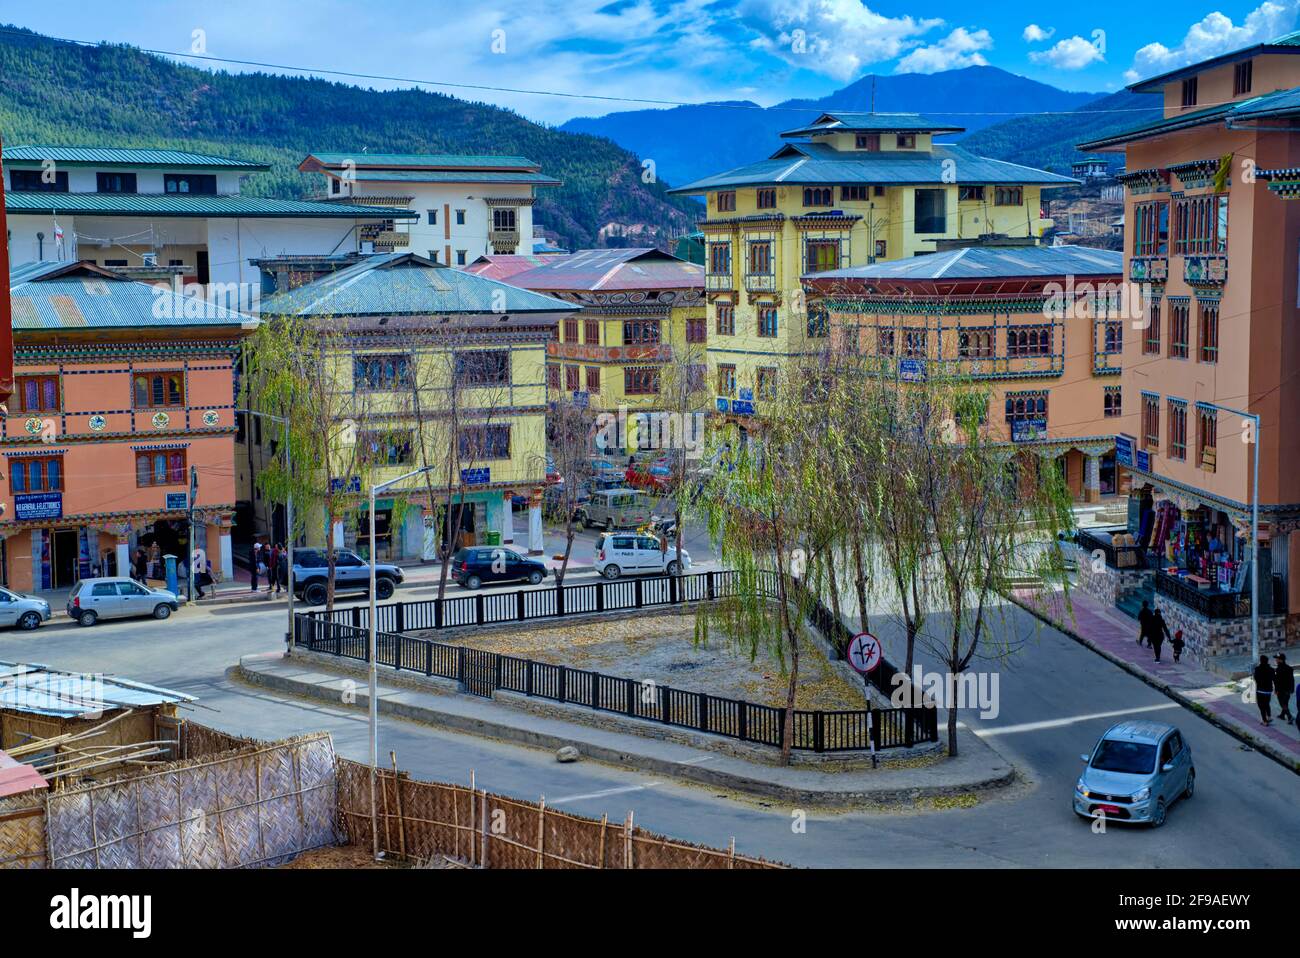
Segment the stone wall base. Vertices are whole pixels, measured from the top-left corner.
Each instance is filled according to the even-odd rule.
[[[1228,619],[1208,619],[1165,596],[1157,593],[1155,597],[1156,607],[1162,612],[1171,635],[1181,628],[1186,644],[1185,653],[1198,661],[1235,656],[1248,656],[1252,653],[1251,636],[1251,621],[1248,616]],[[1259,617],[1260,653],[1266,653],[1284,650],[1288,643],[1288,632],[1294,642],[1294,627],[1289,630],[1286,615],[1269,615]]]
[[[1077,586],[1087,594],[1108,606],[1115,606],[1123,599],[1143,589],[1152,574],[1145,570],[1117,569],[1107,565],[1095,563],[1093,553],[1080,548],[1077,560]]]

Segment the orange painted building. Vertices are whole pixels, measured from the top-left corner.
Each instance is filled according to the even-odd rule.
[[[10,274],[15,350],[15,390],[0,424],[2,569],[5,583],[16,590],[59,589],[93,574],[124,574],[136,548],[184,560],[190,553],[190,522],[196,532],[194,547],[205,550],[217,579],[233,575],[229,539],[235,500],[234,453],[234,358],[240,340],[257,321],[198,299],[186,299],[169,289],[136,282],[89,263],[46,263],[24,265]],[[191,515],[189,496],[192,480],[198,482]]]
[[[1160,95],[1162,117],[1079,147],[1088,151],[1122,151],[1125,156],[1125,267],[1128,278],[1146,286],[1143,317],[1125,337],[1123,359],[1124,413],[1117,432],[1133,446],[1131,527],[1153,555],[1156,599],[1174,625],[1188,629],[1193,653],[1215,655],[1247,653],[1251,566],[1258,571],[1262,648],[1295,638],[1300,610],[1300,446],[1291,430],[1300,412],[1300,326],[1296,325],[1300,252],[1300,203],[1288,202],[1300,196],[1300,32],[1138,82],[1130,90]],[[1257,563],[1249,549],[1255,440],[1260,458],[1258,481],[1261,536]],[[1260,416],[1259,434],[1240,411]]]

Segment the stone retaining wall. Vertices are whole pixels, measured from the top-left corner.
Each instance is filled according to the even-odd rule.
[[[1195,660],[1204,661],[1210,659],[1235,656],[1248,656],[1252,653],[1251,634],[1251,620],[1249,616],[1226,619],[1209,619],[1176,602],[1167,596],[1157,593],[1155,597],[1155,607],[1162,612],[1171,635],[1181,628],[1187,645],[1185,653]],[[1259,617],[1260,653],[1284,650],[1287,644],[1287,615],[1269,615]]]
[[[1093,554],[1087,550],[1080,548],[1077,563],[1077,586],[1088,595],[1109,606],[1113,606],[1126,597],[1142,590],[1152,573],[1145,570],[1117,569],[1103,564],[1097,569]]]

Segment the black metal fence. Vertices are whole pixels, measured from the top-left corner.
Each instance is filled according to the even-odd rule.
[[[1075,539],[1078,546],[1091,553],[1098,551],[1103,552],[1107,567],[1128,571],[1138,571],[1147,569],[1146,557],[1143,550],[1137,546],[1117,546],[1112,542],[1084,530],[1080,529],[1076,533]]]
[[[1202,590],[1178,577],[1169,574],[1162,570],[1157,570],[1155,576],[1155,591],[1172,599],[1209,619],[1226,619],[1250,616],[1250,593],[1221,592],[1214,590]]]
[[[597,582],[546,589],[474,594],[407,603],[377,605],[377,663],[397,669],[456,680],[466,692],[489,697],[499,689],[775,747],[783,742],[787,713],[783,708],[764,705],[466,647],[449,645],[402,634],[408,631],[513,623],[590,612],[645,609],[720,598],[739,587],[736,573],[723,571],[672,577],[668,576]],[[835,711],[797,710],[793,713],[792,748],[817,752],[880,750],[938,741],[937,711],[927,707]],[[329,612],[306,612],[295,616],[295,642],[306,649],[368,662],[369,606],[354,606]],[[814,606],[813,622],[839,651],[851,635],[820,602]],[[871,674],[872,685],[892,693],[894,668],[883,660]],[[775,595],[775,577],[761,584],[766,594]]]

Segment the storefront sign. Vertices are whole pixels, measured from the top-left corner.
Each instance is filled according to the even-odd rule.
[[[899,377],[905,381],[920,382],[926,380],[926,363],[924,359],[906,358],[899,358]]]
[[[1116,463],[1121,466],[1132,468],[1134,464],[1134,443],[1133,438],[1122,434],[1116,436],[1115,440],[1116,456]]]
[[[574,391],[572,394],[572,402],[575,408],[585,409],[589,407],[589,393],[584,391]]]
[[[62,504],[62,492],[49,492],[20,495],[15,495],[15,518],[20,521],[55,519],[62,518],[63,513]]]
[[[360,477],[353,476],[347,483],[347,492],[360,493],[361,489]],[[344,480],[340,478],[335,478],[330,480],[330,489],[331,493],[336,493],[344,491]]]
[[[726,397],[716,397],[716,408],[719,413],[725,413],[729,411],[731,400]]]
[[[484,468],[462,469],[460,475],[462,484],[467,485],[481,485],[490,483],[490,467],[482,467]]]
[[[732,412],[737,415],[753,415],[754,411],[754,405],[752,400],[742,399],[737,399],[732,402]]]
[[[1135,463],[1138,470],[1149,472],[1151,471],[1150,455],[1148,451],[1138,450],[1135,454]]]
[[[1047,428],[1045,418],[1034,418],[1030,419],[1019,419],[1012,422],[1011,437],[1013,442],[1024,442],[1031,441],[1046,437]]]
[[[187,493],[166,493],[166,504],[165,508],[169,511],[179,511],[188,509],[188,498]]]

